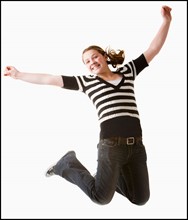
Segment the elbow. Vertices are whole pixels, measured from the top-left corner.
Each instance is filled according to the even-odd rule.
[[[49,84],[54,86],[63,87],[64,86],[62,77],[60,76],[52,76],[48,83]]]

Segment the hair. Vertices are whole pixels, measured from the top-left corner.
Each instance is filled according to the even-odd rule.
[[[107,56],[107,64],[109,64],[113,66],[115,68],[116,68],[118,64],[123,64],[125,57],[125,55],[124,50],[118,50],[114,51],[116,50],[109,48],[111,47],[107,47],[104,51],[101,47],[95,45],[91,45],[93,46],[90,46],[85,49],[84,50],[82,54],[82,55],[86,52],[93,49],[94,50],[98,51],[98,52],[104,56]]]

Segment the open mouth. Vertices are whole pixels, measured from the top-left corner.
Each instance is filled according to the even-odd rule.
[[[91,71],[94,71],[100,68],[100,64],[94,64],[96,65],[92,66]]]

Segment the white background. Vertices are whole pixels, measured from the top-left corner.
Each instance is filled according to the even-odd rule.
[[[96,205],[76,186],[57,176],[46,178],[45,173],[47,168],[58,160],[69,150],[75,150],[78,158],[93,174],[96,170],[97,148],[99,129],[96,112],[88,97],[79,92],[66,90],[57,87],[43,86],[32,84],[2,76],[2,147],[1,151],[2,167],[1,181],[2,185],[2,197],[1,202],[2,218],[128,218],[186,218],[186,155],[187,151],[186,144],[186,50],[187,46],[186,37],[186,2],[180,1],[135,2],[123,1],[102,2],[88,1],[84,2],[64,1],[56,2],[2,1],[2,44],[2,71],[8,65],[14,66],[21,71],[27,72],[72,75],[89,74],[83,64],[81,58],[82,51],[87,47],[94,44],[98,45],[105,49],[109,45],[115,49],[124,49],[126,54],[125,63],[137,57],[146,50],[162,23],[161,6],[166,4],[172,7],[172,22],[167,39],[161,51],[150,64],[138,77],[135,82],[135,89],[143,132],[144,143],[147,149],[151,196],[150,200],[143,206],[137,206],[130,203],[127,199],[116,193],[110,204],[104,206]]]

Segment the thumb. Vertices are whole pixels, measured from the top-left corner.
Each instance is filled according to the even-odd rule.
[[[10,76],[10,72],[11,68],[10,66],[7,66],[4,71],[4,76]]]

